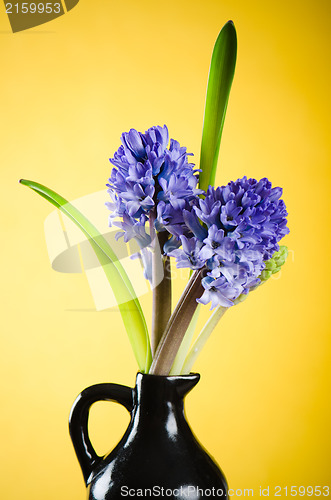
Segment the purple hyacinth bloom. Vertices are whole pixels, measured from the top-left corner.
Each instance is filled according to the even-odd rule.
[[[195,270],[200,269],[205,266],[205,261],[200,258],[200,252],[202,245],[201,241],[194,237],[188,239],[183,235],[181,235],[180,238],[182,245],[181,249],[176,249],[169,252],[168,255],[172,256],[177,258],[177,268],[190,268]]]
[[[151,244],[151,239],[150,235],[146,233],[145,228],[146,217],[142,214],[138,220],[134,219],[125,213],[123,216],[121,221],[117,221],[112,224],[123,230],[123,232],[118,232],[115,237],[117,241],[120,237],[124,237],[124,242],[127,243],[130,239],[134,238],[139,245],[141,249],[146,247]]]
[[[205,290],[201,298],[198,298],[197,301],[205,305],[211,302],[211,309],[212,309],[218,306],[229,307],[233,305],[233,300],[239,296],[243,291],[243,287],[238,284],[230,284],[224,276],[216,279],[208,276],[202,279],[202,284]]]
[[[188,152],[176,141],[171,138],[169,145],[169,136],[167,127],[154,126],[142,133],[132,129],[121,137],[122,144],[109,161],[114,165],[109,181],[108,190],[113,202],[106,204],[112,212],[109,225],[113,225],[113,219],[126,217],[125,223],[116,223],[126,234],[126,241],[133,237],[136,231],[131,229],[130,224],[134,226],[137,222],[145,227],[145,223],[153,223],[156,231],[163,231],[171,227],[172,233],[177,235],[184,234],[183,209],[190,210],[193,203],[196,203],[197,195],[204,191],[197,189],[198,177],[198,170],[194,169],[194,165],[188,162]]]
[[[279,249],[278,242],[289,232],[286,219],[287,213],[284,201],[279,199],[282,193],[282,188],[272,188],[270,181],[264,178],[259,181],[245,177],[218,188],[209,187],[205,199],[199,201],[199,206],[193,208],[197,216],[208,228],[213,225],[225,231],[227,236],[234,240],[237,249],[250,248],[258,245],[263,254],[263,260],[269,259],[273,253]]]
[[[240,214],[243,210],[242,206],[237,206],[237,203],[232,199],[227,202],[226,204],[221,206],[220,220],[224,228],[230,230],[234,228],[238,225],[237,222],[240,218]]]
[[[212,225],[208,231],[208,237],[203,240],[204,245],[200,252],[200,258],[206,261],[210,259],[214,256],[216,256],[219,262],[234,262],[235,256],[233,251],[234,249],[234,242],[229,237],[225,236],[225,231],[222,229],[218,229],[216,225]]]
[[[289,232],[286,219],[287,213],[284,202],[280,198],[282,194],[282,188],[273,188],[269,180],[264,178],[259,181],[244,177],[234,182],[230,182],[225,186],[216,188],[209,186],[205,197],[192,204],[191,212],[183,212],[185,227],[181,229],[185,235],[185,243],[187,248],[191,239],[196,252],[199,248],[199,255],[195,253],[196,261],[204,262],[204,266],[207,270],[207,276],[202,281],[205,291],[199,302],[206,303],[211,301],[212,308],[219,304],[229,308],[235,299],[259,283],[258,278],[265,266],[264,262],[270,259],[275,251],[279,249],[278,242]],[[187,251],[183,248],[170,253],[177,257],[177,261],[182,268],[185,263],[194,270],[198,268],[190,266]]]

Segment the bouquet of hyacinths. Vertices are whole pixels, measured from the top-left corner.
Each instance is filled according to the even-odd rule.
[[[287,248],[278,243],[288,233],[285,204],[281,198],[282,189],[271,185],[267,177],[260,180],[245,177],[216,188],[214,186],[222,129],[235,68],[237,43],[234,24],[230,21],[222,28],[215,45],[209,74],[199,170],[189,160],[190,153],[174,139],[169,139],[168,127],[154,126],[143,133],[133,129],[121,135],[122,144],[110,160],[113,166],[107,186],[111,201],[107,203],[110,212],[109,223],[118,227],[117,238],[123,237],[125,242],[135,239],[141,250],[134,256],[142,259],[145,278],[152,284],[153,294],[152,328],[149,334],[143,312],[133,287],[113,248],[91,223],[74,207],[62,197],[44,186],[31,181],[20,180],[58,208],[80,227],[92,246],[114,292],[139,368],[142,372],[158,375],[175,375],[189,373],[194,362],[209,336],[226,311],[240,302],[281,268],[287,258]],[[177,305],[172,312],[171,299],[171,259],[175,259],[177,267],[191,269],[190,278]],[[200,304],[209,305],[212,313],[208,321],[192,345]]]

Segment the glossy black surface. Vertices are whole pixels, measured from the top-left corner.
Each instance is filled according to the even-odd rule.
[[[72,409],[69,425],[71,437],[88,489],[88,500],[110,500],[128,498],[168,498],[173,499],[188,498],[195,499],[215,497],[227,499],[227,485],[223,474],[216,464],[200,445],[192,433],[184,416],[183,397],[199,382],[199,374],[193,374],[184,376],[168,377],[149,375],[138,373],[135,389],[115,384],[99,384],[84,390],[76,400]],[[97,455],[89,439],[87,427],[89,408],[94,402],[101,400],[115,401],[125,406],[131,414],[131,421],[122,439],[112,452],[102,458]]]

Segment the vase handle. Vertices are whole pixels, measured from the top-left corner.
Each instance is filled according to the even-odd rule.
[[[104,383],[91,386],[82,391],[76,399],[72,407],[69,419],[69,430],[72,442],[80,465],[84,476],[85,483],[88,484],[91,474],[96,466],[103,457],[98,456],[91,443],[88,432],[88,421],[90,408],[92,404],[98,401],[111,401],[116,402],[122,405],[131,413],[133,406],[133,389],[122,385],[108,383]]]

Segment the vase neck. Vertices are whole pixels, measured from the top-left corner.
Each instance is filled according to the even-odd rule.
[[[138,373],[136,381],[136,385],[134,397],[134,406],[139,415],[145,419],[153,419],[155,415],[166,417],[170,414],[183,413],[183,397],[199,382],[199,374],[194,374],[183,376],[164,377],[164,376],[149,375]]]

